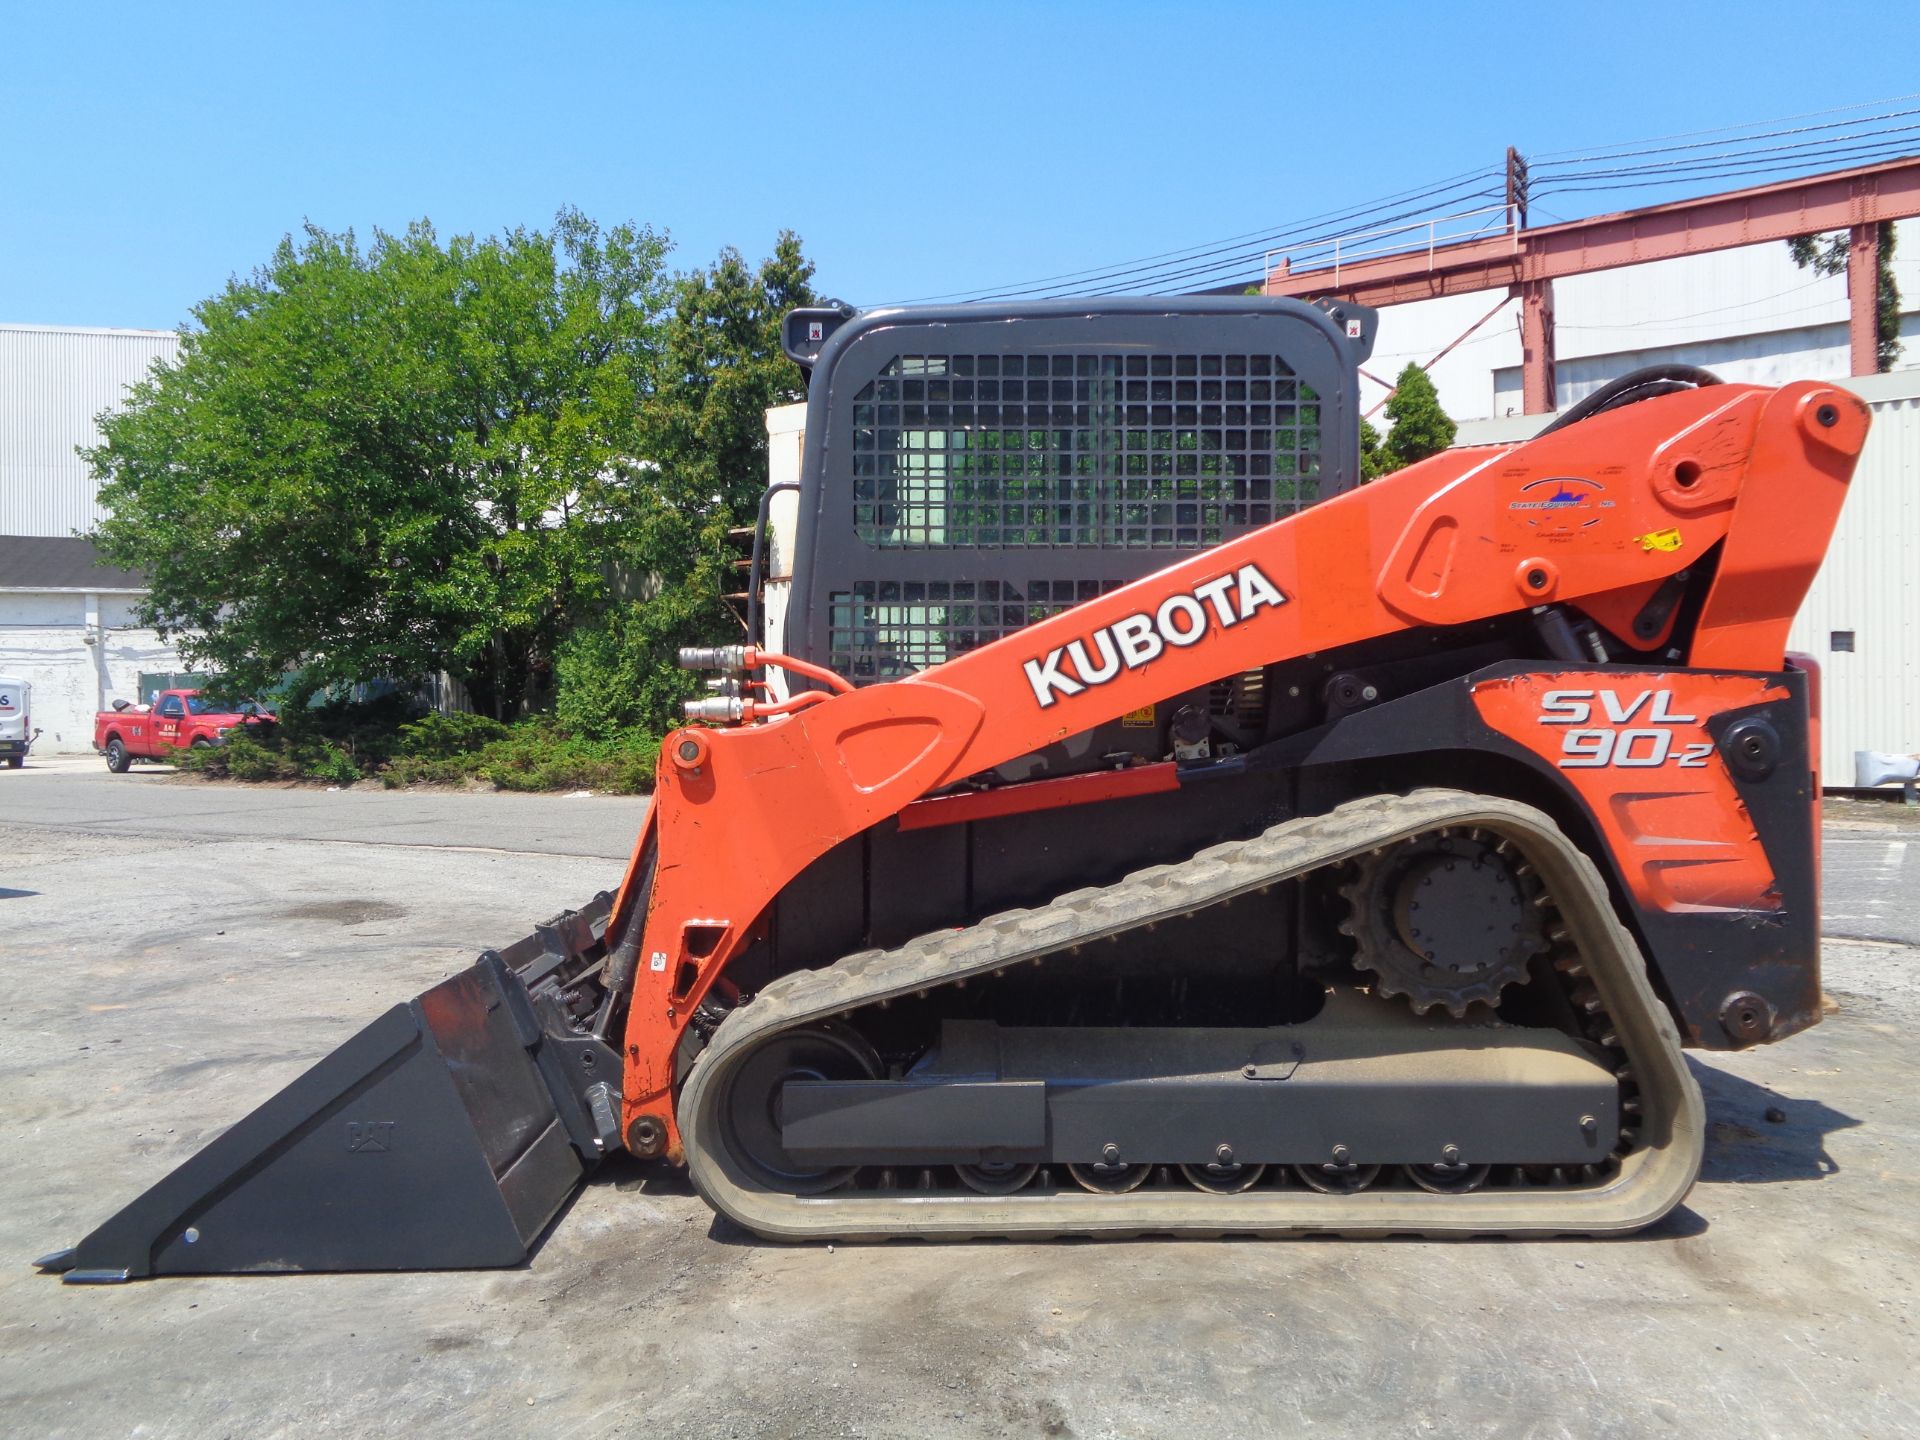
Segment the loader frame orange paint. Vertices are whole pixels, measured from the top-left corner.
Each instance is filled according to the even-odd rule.
[[[1788,628],[1825,551],[1869,423],[1865,405],[1842,389],[1808,382],[1778,389],[1724,385],[1648,400],[1517,445],[1454,450],[1278,521],[910,678],[842,694],[769,722],[728,729],[680,729],[665,739],[653,809],[613,917],[645,899],[645,930],[625,1033],[624,1122],[655,1115],[667,1126],[669,1158],[682,1157],[674,1112],[674,1055],[694,1009],[749,938],[780,891],[819,855],[940,789],[1096,725],[1230,675],[1400,631],[1457,625],[1559,601],[1584,610],[1619,633],[1660,582],[1721,546],[1718,569],[1683,662],[1718,670],[1779,671]],[[1252,564],[1281,588],[1286,599],[1162,651],[1149,662],[1040,707],[1025,663]],[[657,862],[645,897],[637,879],[650,846]],[[1764,892],[1766,877],[1742,872],[1739,882]],[[1716,790],[1699,804],[1726,805]]]

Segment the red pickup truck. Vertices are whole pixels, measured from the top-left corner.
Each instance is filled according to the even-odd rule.
[[[234,709],[220,709],[191,688],[159,691],[151,706],[133,706],[122,700],[112,709],[96,713],[94,748],[105,756],[109,770],[117,774],[127,771],[135,759],[165,759],[178,749],[218,745],[237,726],[271,726],[274,717],[256,703],[247,700]]]

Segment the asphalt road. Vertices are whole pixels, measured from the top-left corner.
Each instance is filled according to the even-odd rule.
[[[1832,801],[1827,804],[1828,821],[1823,838],[1823,929],[1830,934],[1920,947],[1920,811],[1885,801]]]
[[[66,769],[0,773],[0,1421],[17,1436],[773,1436],[1262,1434],[1564,1436],[1888,1436],[1920,1432],[1919,1241],[1920,1125],[1913,1107],[1920,992],[1908,856],[1920,833],[1891,809],[1836,812],[1826,847],[1829,905],[1860,905],[1862,940],[1834,940],[1824,956],[1835,1011],[1815,1030],[1774,1048],[1698,1061],[1712,1126],[1703,1180],[1681,1211],[1632,1241],[1551,1243],[1259,1242],[840,1247],[762,1245],[718,1223],[683,1185],[612,1165],[584,1190],[527,1267],[495,1273],[180,1279],[108,1288],[62,1287],[24,1262],[81,1234],[363,1023],[555,909],[616,881],[643,802],[588,798],[254,790]]]

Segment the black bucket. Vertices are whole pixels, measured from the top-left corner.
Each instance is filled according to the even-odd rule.
[[[387,1012],[122,1209],[74,1247],[36,1262],[71,1283],[111,1282],[156,1275],[499,1267],[519,1264],[601,1155],[617,1143],[618,1055],[599,1042],[567,1029],[550,979],[601,954],[609,900],[604,894],[585,910],[560,917],[505,953],[489,952],[466,970]]]

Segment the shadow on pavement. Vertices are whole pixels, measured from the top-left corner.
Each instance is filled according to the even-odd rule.
[[[1826,1137],[1834,1131],[1857,1127],[1862,1122],[1817,1100],[1793,1098],[1690,1058],[1689,1062],[1701,1086],[1706,1106],[1708,1129],[1705,1158],[1700,1178],[1703,1183],[1752,1183],[1820,1179],[1837,1173],[1839,1166],[1827,1152]]]

